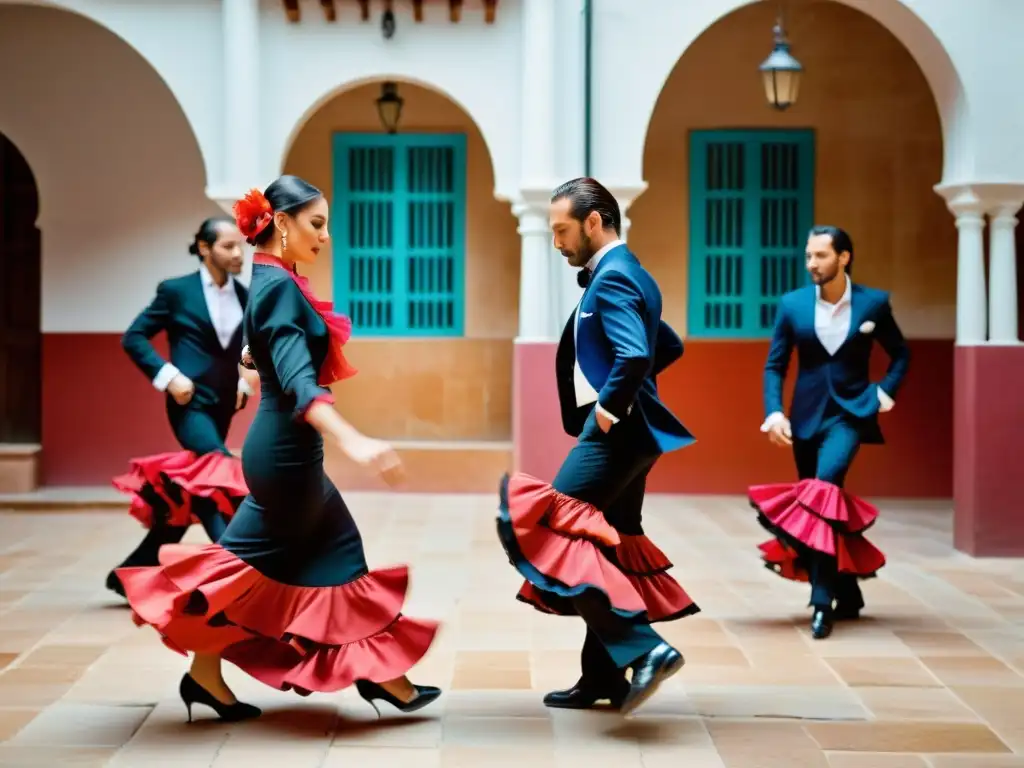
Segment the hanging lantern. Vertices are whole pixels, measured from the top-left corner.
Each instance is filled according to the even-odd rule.
[[[398,94],[398,85],[394,82],[389,81],[383,83],[381,87],[381,95],[376,101],[379,116],[382,124],[387,133],[392,134],[396,133],[404,103],[404,99]]]
[[[776,109],[782,111],[796,103],[798,97],[802,66],[790,53],[790,47],[780,19],[773,29],[774,39],[774,49],[768,58],[760,65],[766,96],[770,104]]]

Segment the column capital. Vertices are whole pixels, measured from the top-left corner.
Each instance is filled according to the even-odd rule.
[[[255,182],[249,184],[233,183],[212,185],[207,187],[205,191],[207,197],[229,214],[233,215],[233,204],[252,189],[264,190],[273,179],[269,181]]]
[[[515,196],[511,199],[513,212],[516,216],[536,210],[542,211],[546,215],[553,191],[558,186],[558,182],[534,182],[529,184],[522,185]]]
[[[975,188],[969,184],[939,184],[934,187],[935,191],[945,200],[949,209],[957,218],[957,226],[969,222],[983,223],[983,218],[986,208],[985,204]]]
[[[633,203],[648,187],[648,183],[645,181],[630,183],[606,183],[602,181],[601,183],[609,190],[616,199],[619,204],[621,213],[624,214]]]
[[[219,185],[216,187],[206,187],[206,196],[215,203],[228,214],[233,214],[233,204],[245,194],[241,192],[233,185],[229,187],[224,185]]]
[[[948,207],[954,215],[968,219],[988,215],[994,218],[1006,218],[1015,216],[1024,203],[1024,183],[994,182],[939,184],[934,187],[935,191],[946,200]]]
[[[236,201],[245,195],[251,187],[247,187],[243,188],[242,185],[234,184],[227,185],[221,184],[220,185],[212,186],[206,188],[206,194],[208,198],[214,202],[228,214],[233,215],[233,207]],[[261,190],[263,187],[259,185],[253,185],[253,187],[259,186]]]

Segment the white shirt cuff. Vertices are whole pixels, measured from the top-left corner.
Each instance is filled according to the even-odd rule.
[[[775,426],[786,421],[785,415],[781,412],[773,412],[767,417],[760,427],[760,431],[765,433],[771,430]]]
[[[152,385],[161,392],[165,391],[170,383],[180,372],[173,364],[167,362],[160,370],[156,376],[152,381]]]
[[[893,399],[880,387],[876,387],[878,400],[880,405],[879,411],[883,413],[889,411],[894,407],[895,403]]]
[[[249,396],[253,395],[253,391],[249,384],[244,378],[240,377],[238,381],[237,391],[246,395]]]
[[[619,423],[619,418],[613,415],[601,406],[599,402],[594,406],[598,412],[612,422],[613,425]]]

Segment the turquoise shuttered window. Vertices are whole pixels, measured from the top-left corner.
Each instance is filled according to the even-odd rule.
[[[334,293],[336,306],[349,315],[359,336],[461,336],[464,331],[464,292],[466,172],[466,150],[464,134],[387,134],[335,133],[334,138],[334,202],[331,218],[334,261]]]
[[[779,295],[807,283],[804,261],[806,238],[814,218],[814,131],[802,130],[737,130],[693,131],[690,138],[690,220],[688,335],[698,338],[757,338],[771,335]]]

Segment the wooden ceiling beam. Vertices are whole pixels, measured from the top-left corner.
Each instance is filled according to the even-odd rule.
[[[492,24],[495,22],[496,14],[496,7],[499,0],[484,0],[485,14],[485,23]]]
[[[449,17],[451,22],[456,23],[460,22],[463,0],[449,0]]]
[[[329,22],[336,22],[337,16],[334,0],[319,0],[324,13],[325,19]]]
[[[357,0],[360,6],[361,16],[361,21],[369,21],[370,17],[370,4],[369,0]]]
[[[300,15],[301,17],[298,0],[282,0],[287,18],[289,22],[296,23],[300,21]]]
[[[413,0],[413,4],[414,18],[415,22],[420,23],[424,20],[423,7],[423,0]]]

